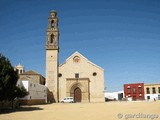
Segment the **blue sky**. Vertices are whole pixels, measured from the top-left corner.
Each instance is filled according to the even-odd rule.
[[[12,65],[14,66],[20,63],[25,66],[25,70],[34,70],[45,76],[45,51],[46,31],[49,13],[52,9],[58,11],[60,36],[60,63],[63,63],[70,55],[76,51],[78,51],[94,63],[105,69],[105,87],[107,87],[107,91],[114,91],[123,90],[123,83],[133,83],[137,82],[154,83],[160,83],[160,0],[0,0],[0,51],[11,60]]]

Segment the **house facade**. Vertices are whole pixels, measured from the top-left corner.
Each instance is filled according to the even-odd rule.
[[[134,100],[144,100],[144,83],[132,83],[130,84],[124,84],[124,89],[125,99],[126,97],[129,101]]]
[[[17,83],[17,86],[20,87],[24,87],[27,91],[30,94],[28,95],[23,98],[19,98],[21,104],[26,105],[42,104],[47,103],[47,90],[48,90],[46,86],[45,85],[45,78],[40,74],[32,70],[30,70],[25,72],[24,68],[25,67],[19,64],[15,68],[15,70],[17,70],[19,75],[19,79]]]
[[[156,100],[160,100],[160,84],[145,84],[144,86],[145,96],[145,100],[152,101]]]
[[[24,87],[27,91],[29,94],[26,96],[22,98],[19,98],[21,104],[25,105],[29,105],[42,104],[47,103],[47,87],[38,83],[32,81],[26,80],[18,80],[17,85],[19,87]]]

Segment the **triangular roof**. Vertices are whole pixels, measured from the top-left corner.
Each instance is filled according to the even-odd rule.
[[[90,61],[80,53],[78,51],[74,52],[70,57],[68,57],[64,63],[58,66],[60,67],[65,64],[68,60],[77,54],[87,61],[89,61],[87,62],[94,66],[103,70],[104,70],[104,69]]]

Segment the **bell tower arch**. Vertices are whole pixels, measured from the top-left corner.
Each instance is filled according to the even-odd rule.
[[[57,12],[53,10],[52,10],[48,19],[48,25],[46,33],[46,85],[48,88],[48,102],[58,102],[59,100],[59,92],[58,90],[59,86],[58,79],[58,64],[59,64],[58,60],[59,46],[59,36],[58,23]]]

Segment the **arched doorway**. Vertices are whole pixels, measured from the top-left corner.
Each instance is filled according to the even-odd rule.
[[[76,89],[75,87],[74,94],[74,101],[77,102],[81,102],[81,90],[78,86]]]

